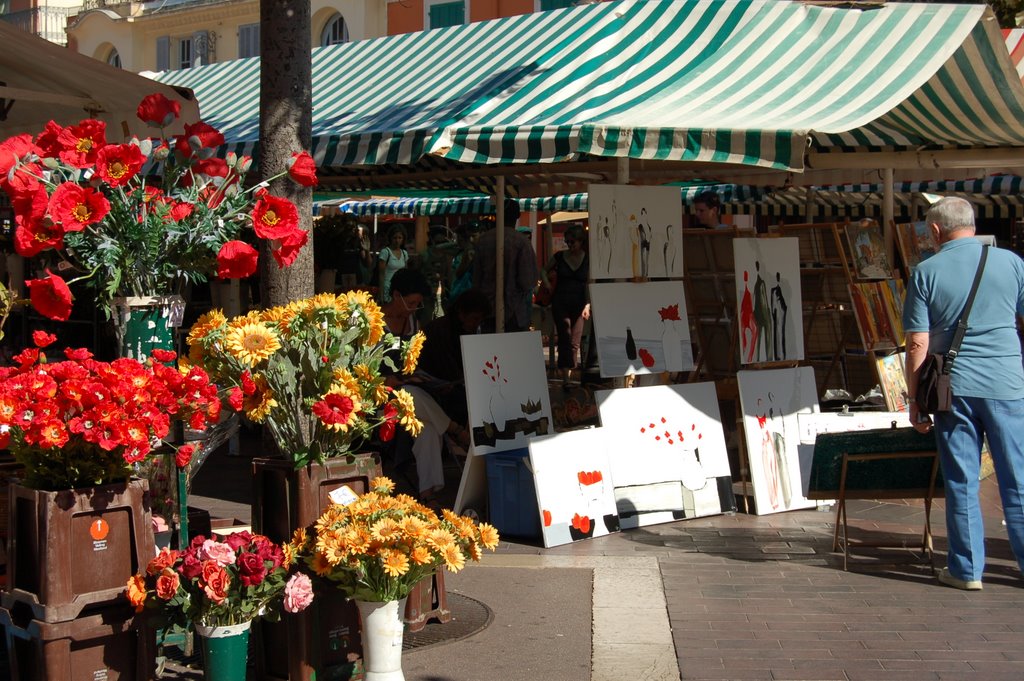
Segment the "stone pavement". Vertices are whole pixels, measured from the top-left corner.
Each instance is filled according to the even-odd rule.
[[[639,679],[656,681],[680,679],[804,679],[827,680],[1024,679],[1024,586],[1006,540],[995,482],[991,478],[982,483],[989,556],[983,592],[962,592],[939,585],[913,549],[855,550],[849,571],[842,571],[842,556],[831,552],[834,513],[809,510],[760,517],[739,513],[649,527],[551,549],[505,538],[496,554],[450,578],[449,588],[485,603],[496,612],[490,628],[464,639],[406,652],[406,670],[409,681],[512,681],[526,678],[553,681]],[[852,538],[919,543],[924,511],[920,503],[856,501],[849,504]],[[210,461],[207,474],[222,500],[195,498],[193,504],[245,519],[244,493],[231,490],[246,479],[244,461]],[[943,507],[939,500],[931,517],[936,535],[937,567],[944,565]],[[589,612],[576,601],[581,588],[592,595]],[[555,582],[568,600],[558,601],[549,584]],[[581,674],[580,661],[589,653],[589,676]]]

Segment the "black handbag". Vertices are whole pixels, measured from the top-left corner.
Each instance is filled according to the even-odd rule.
[[[915,399],[921,412],[931,414],[950,411],[952,402],[951,373],[953,362],[957,356],[968,326],[968,319],[982,275],[988,254],[989,245],[984,245],[971,290],[961,313],[949,350],[945,353],[929,353],[919,368]]]

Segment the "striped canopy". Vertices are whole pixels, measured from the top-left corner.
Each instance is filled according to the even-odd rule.
[[[711,0],[620,0],[314,49],[313,54],[313,154],[322,168],[415,164],[430,158],[458,164],[543,163],[589,156],[736,163],[786,170],[802,170],[807,147],[1024,146],[1024,89],[991,12],[985,6],[918,3],[831,7],[787,1]],[[158,74],[161,81],[194,89],[205,120],[223,131],[235,152],[254,153],[258,136],[259,59],[254,57]]]

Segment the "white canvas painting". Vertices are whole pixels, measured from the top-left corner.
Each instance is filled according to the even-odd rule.
[[[737,239],[733,240],[736,278],[737,309],[740,326],[740,364],[745,364],[804,359],[804,350],[798,238],[789,238]]]
[[[806,498],[811,465],[813,458],[813,447],[800,447],[801,434],[798,415],[819,412],[813,369],[809,366],[789,369],[745,371],[737,372],[750,480],[752,484],[757,514],[762,515],[816,506],[816,502]]]
[[[603,431],[609,446],[614,494],[621,528],[625,529],[721,513],[735,508],[728,459],[714,383],[690,384],[596,391]]]
[[[533,436],[553,433],[550,404],[542,343],[540,331],[515,333],[466,335],[461,338],[472,444],[477,454],[523,448]]]
[[[676,281],[659,282],[590,284],[590,292],[601,377],[606,377],[691,370],[694,364],[683,283]]]
[[[593,428],[534,438],[529,443],[530,460],[534,475],[544,546],[550,547],[605,535],[619,530],[619,521],[613,490],[607,440],[602,429]]]
[[[680,189],[671,187],[591,184],[589,188],[589,212],[590,274],[592,279],[631,278],[681,278],[683,274],[682,233],[682,209]]]

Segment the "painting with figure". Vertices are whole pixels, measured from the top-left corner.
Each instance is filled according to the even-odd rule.
[[[682,229],[682,209],[680,189],[672,187],[591,184],[589,188],[589,213],[590,275],[592,279],[631,278],[681,278],[683,274]]]
[[[675,281],[658,282],[590,284],[590,293],[599,363],[602,377],[609,377],[636,374],[685,371],[692,369],[694,365],[683,283]]]
[[[901,224],[896,225],[896,235],[900,253],[909,275],[918,264],[938,252],[938,244],[927,222],[921,222]]]
[[[476,453],[503,451],[525,447],[531,437],[552,433],[551,410],[540,331],[515,333],[464,335],[461,339],[472,445]]]
[[[735,510],[732,482],[715,387],[712,382],[600,391],[596,392],[604,437],[608,447],[615,500],[621,527],[625,529]]]
[[[885,279],[893,277],[893,270],[888,258],[881,226],[873,220],[864,219],[855,224],[846,224],[845,230],[852,256],[856,277],[863,279]]]
[[[799,240],[794,237],[765,239],[759,238],[733,239],[736,280],[736,301],[739,324],[741,364],[747,364],[804,359],[804,347],[799,258]]]
[[[743,371],[737,373],[748,463],[757,515],[762,515],[815,506],[815,502],[807,499],[805,493],[813,456],[813,447],[801,446],[798,415],[819,412],[814,375],[811,366],[787,369]]]
[[[884,396],[887,408],[892,412],[902,412],[908,410],[908,390],[905,375],[905,353],[901,352],[875,359],[881,390]]]
[[[544,546],[551,547],[609,534],[619,530],[619,520],[614,497],[608,447],[605,435],[600,427],[566,432],[532,439],[529,444],[530,460],[533,471]]]

